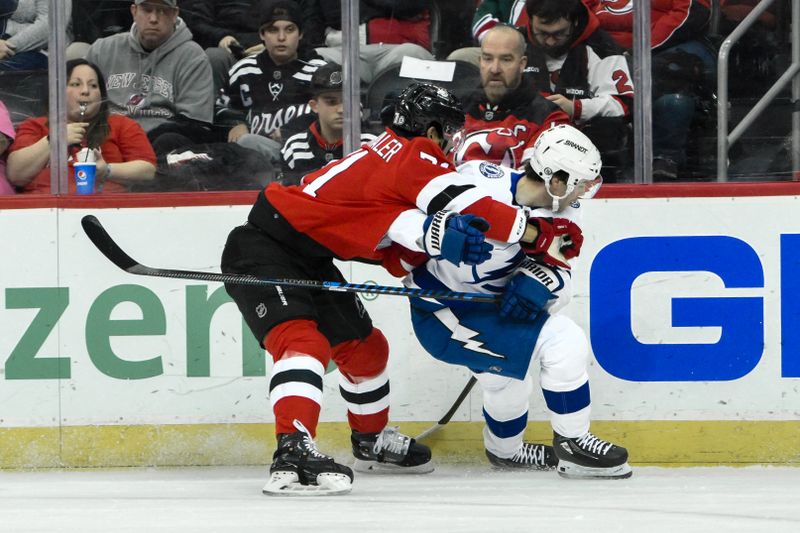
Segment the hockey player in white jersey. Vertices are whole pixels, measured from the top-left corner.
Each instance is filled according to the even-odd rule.
[[[423,347],[437,359],[471,368],[483,388],[485,454],[493,465],[511,469],[557,469],[560,476],[580,478],[626,478],[632,474],[626,449],[594,436],[590,431],[590,396],[587,370],[589,347],[584,331],[569,318],[558,312],[571,298],[571,274],[567,260],[578,255],[583,238],[579,229],[580,197],[592,196],[600,184],[601,155],[586,136],[572,126],[560,125],[540,134],[525,172],[518,172],[486,162],[471,161],[458,168],[467,183],[474,183],[506,204],[532,207],[531,216],[529,223],[554,225],[556,231],[540,231],[541,235],[559,235],[547,254],[530,255],[523,246],[493,241],[492,259],[474,267],[432,260],[414,270],[404,281],[407,286],[458,291],[503,294],[500,306],[485,303],[443,302],[431,299],[413,299],[411,303],[412,324]],[[554,430],[553,447],[523,441],[533,383],[531,375],[534,360],[540,366],[540,383]],[[536,242],[537,249],[548,248],[546,243]]]

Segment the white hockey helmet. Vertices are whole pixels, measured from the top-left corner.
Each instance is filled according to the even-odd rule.
[[[557,211],[558,201],[568,197],[582,181],[591,182],[599,177],[602,164],[601,156],[599,151],[588,137],[573,126],[562,124],[553,127],[541,133],[534,144],[531,156],[528,163],[535,174],[542,178],[548,192],[553,198],[553,210]],[[550,182],[553,175],[560,171],[566,174],[566,192],[560,196],[556,196],[551,189]]]

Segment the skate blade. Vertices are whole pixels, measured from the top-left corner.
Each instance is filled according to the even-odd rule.
[[[265,494],[273,496],[328,496],[346,494],[352,489],[352,481],[347,475],[335,473],[324,473],[317,475],[317,485],[304,485],[300,483],[297,473],[289,471],[279,471],[271,474],[270,478],[261,491]]]
[[[492,470],[504,472],[545,472],[555,470],[557,466],[547,465],[507,465],[490,463]]]
[[[572,479],[625,479],[632,477],[632,470],[627,462],[618,466],[606,468],[598,468],[586,467],[565,461],[561,460],[558,465],[557,470],[558,474],[562,477]]]
[[[388,475],[427,474],[432,472],[436,469],[431,461],[420,465],[412,466],[402,466],[390,463],[382,463],[374,461],[355,459],[353,466],[353,470],[360,473],[380,475]]]

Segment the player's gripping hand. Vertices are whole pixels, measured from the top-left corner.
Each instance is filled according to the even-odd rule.
[[[544,253],[550,248],[555,238],[560,235],[556,232],[560,229],[557,222],[564,219],[545,217],[531,217],[526,222],[536,228],[538,233],[536,239],[531,243],[520,241],[520,244],[526,254],[529,255]]]
[[[556,238],[553,244],[544,252],[537,254],[528,254],[535,259],[549,265],[558,267],[569,270],[571,267],[567,261],[579,255],[581,248],[584,239],[580,227],[573,222],[566,219],[554,219],[554,227],[557,227],[556,233],[564,233]]]
[[[567,259],[571,259],[579,255],[584,239],[581,228],[578,225],[571,221],[566,219],[555,219],[558,220],[564,220],[564,225],[566,232],[561,239],[562,245],[559,250],[562,255]]]
[[[533,260],[526,257],[508,284],[501,300],[499,313],[501,317],[532,321],[542,312],[548,301],[555,298],[548,287],[539,280],[551,278],[541,271],[542,267],[536,264]]]
[[[468,265],[478,265],[489,259],[492,245],[485,242],[485,233],[489,228],[489,224],[485,219],[472,215],[462,215],[452,211],[439,211],[427,217],[423,226],[424,234],[423,243],[426,253],[431,257],[437,259],[444,259],[458,266],[463,262]]]

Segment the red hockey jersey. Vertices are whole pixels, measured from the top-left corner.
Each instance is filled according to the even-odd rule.
[[[424,137],[405,139],[388,130],[373,141],[347,156],[305,176],[300,186],[269,185],[264,191],[265,200],[283,216],[296,231],[303,233],[341,259],[361,259],[371,261],[384,261],[389,248],[386,236],[391,225],[405,212],[418,210],[430,214],[443,209],[475,214],[488,220],[491,226],[486,236],[502,241],[518,242],[526,228],[526,215],[524,211],[491,199],[489,194],[460,178],[437,144]],[[250,221],[259,226],[260,214],[251,212]],[[254,211],[260,206],[257,200]]]

